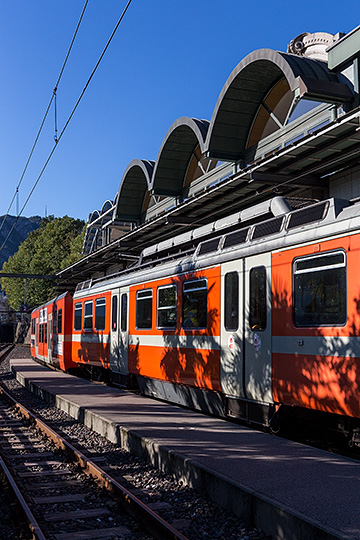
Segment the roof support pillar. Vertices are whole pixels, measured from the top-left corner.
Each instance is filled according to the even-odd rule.
[[[354,92],[355,96],[354,100],[356,108],[360,103],[360,67],[359,62],[360,64],[360,58],[358,54],[353,60],[353,64],[354,86]]]

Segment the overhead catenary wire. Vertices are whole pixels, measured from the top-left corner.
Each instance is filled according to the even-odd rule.
[[[8,234],[0,248],[0,252],[3,249],[15,226],[18,220],[22,214],[26,206],[42,176],[56,149],[73,116],[85,93],[105,54],[115,34],[127,11],[132,1],[133,0],[128,0],[128,1],[123,11],[98,60],[85,85],[68,118],[53,147],[40,172],[32,188],[21,209]]]
[[[65,58],[63,63],[57,80],[51,97],[45,112],[35,139],[27,160],[21,175],[20,179],[6,213],[3,218],[0,227],[0,232],[3,227],[7,217],[15,199],[18,195],[21,184],[25,175],[33,154],[47,117],[53,101],[56,97],[56,93],[65,68],[82,20],[89,0],[85,0],[85,2],[79,19],[76,27],[70,44]]]

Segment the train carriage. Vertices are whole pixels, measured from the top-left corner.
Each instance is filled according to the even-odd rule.
[[[72,317],[72,297],[68,292],[61,295],[41,306],[33,310],[31,317],[31,354],[40,360],[63,370],[67,370],[76,366],[71,359],[71,355],[72,333],[71,329]]]
[[[73,304],[72,331],[72,343],[71,356],[74,363],[79,367],[87,368],[90,367],[93,374],[103,369],[109,370],[110,366],[109,358],[110,354],[110,342],[109,338],[110,330],[110,301],[111,293],[103,287],[103,291],[92,292],[83,288],[74,295]]]
[[[308,410],[329,413],[343,429],[356,432],[360,415],[359,398],[360,371],[359,366],[360,287],[357,280],[360,240],[360,203],[331,199],[293,211],[282,201],[266,204],[278,210],[271,219],[259,220],[260,205],[227,220],[237,224],[221,234],[216,234],[216,225],[204,227],[204,236],[197,228],[198,241],[189,255],[190,235],[175,238],[144,250],[139,264],[116,275],[79,285],[73,299],[72,314],[72,361],[78,365],[91,365],[107,371],[114,383],[125,385],[135,379],[143,393],[224,416],[229,416],[269,425],[285,410]],[[181,237],[188,244],[179,246]],[[39,347],[36,356],[44,354]]]

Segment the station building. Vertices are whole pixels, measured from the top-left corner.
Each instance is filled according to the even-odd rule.
[[[189,253],[199,245],[224,232],[235,230],[242,221],[250,224],[270,219],[270,230],[264,230],[262,234],[278,233],[276,217],[292,209],[305,208],[315,202],[334,198],[348,204],[360,197],[360,105],[359,92],[360,26],[347,34],[303,33],[290,42],[286,52],[262,49],[250,53],[235,67],[225,83],[209,120],[181,117],[172,124],[165,135],[155,161],[136,158],[130,162],[123,173],[118,191],[113,200],[107,200],[89,216],[82,259],[58,274],[59,290],[74,290],[79,282],[111,275],[151,257],[165,260],[182,252]],[[315,210],[301,213],[304,224],[321,219],[328,206],[319,204]]]

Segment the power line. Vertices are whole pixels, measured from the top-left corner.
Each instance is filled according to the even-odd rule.
[[[75,40],[77,34],[86,9],[89,0],[86,0],[81,14],[75,30],[69,47],[59,75],[55,85],[54,90],[44,115],[39,129],[27,160],[14,194],[6,213],[3,218],[2,222],[0,226],[0,231],[2,229],[14,201],[19,192],[19,188],[22,182],[35,149],[46,119],[53,101],[56,96],[56,92],[64,71],[66,65]]]
[[[74,114],[90,83],[106,52],[115,34],[127,11],[132,1],[133,0],[128,0],[128,1],[120,17],[101,54],[83,89],[70,114],[58,138],[54,145],[29,194],[10,230],[5,240],[1,246],[0,251],[3,249],[15,226],[18,220],[26,206],[36,187],[41,178],[57,147]]]

